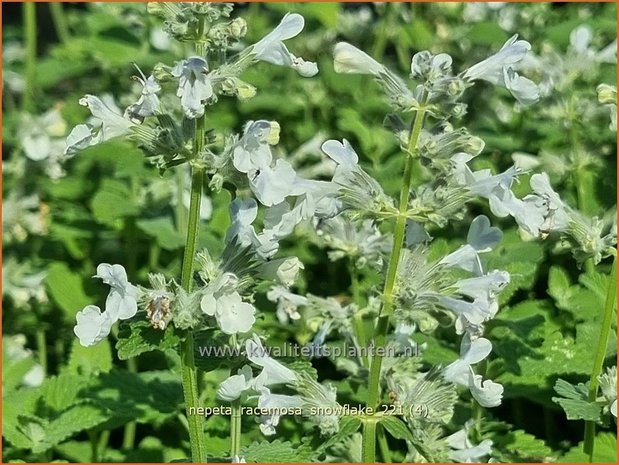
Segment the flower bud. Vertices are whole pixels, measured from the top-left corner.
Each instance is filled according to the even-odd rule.
[[[242,18],[236,18],[232,21],[231,21],[228,27],[229,31],[231,37],[235,39],[239,39],[245,36],[247,32],[247,25],[246,21]]]

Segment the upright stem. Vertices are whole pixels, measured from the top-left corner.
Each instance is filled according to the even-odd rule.
[[[609,284],[605,305],[596,354],[590,379],[588,397],[589,402],[593,402],[597,399],[598,385],[599,385],[598,378],[602,371],[604,359],[605,359],[612,322],[612,318],[617,299],[617,265],[615,256],[611,270]],[[589,462],[593,462],[593,457],[595,441],[595,422],[588,420],[585,424],[585,434],[583,450],[589,457]]]
[[[203,416],[189,413],[199,405],[198,375],[194,357],[194,340],[192,330],[187,330],[185,339],[181,344],[180,348],[183,392],[185,401],[189,431],[192,459],[193,463],[207,463],[207,452],[203,427]],[[191,172],[190,203],[185,246],[181,274],[181,285],[187,292],[191,291],[196,248],[199,230],[199,216],[204,177],[204,168],[191,162]],[[204,147],[205,114],[196,121],[196,127],[193,151],[194,159],[198,159]],[[204,42],[198,37],[195,44],[197,54],[201,56],[205,54]],[[201,18],[198,31],[203,33],[205,18]],[[182,203],[182,190],[178,194],[178,201]]]
[[[37,34],[36,7],[35,3],[27,2],[22,3],[23,12],[24,32],[24,39],[26,51],[25,74],[26,84],[23,96],[23,100],[22,104],[25,111],[33,111],[34,94],[35,92],[37,44]]]
[[[377,420],[374,418],[366,418],[363,420],[362,443],[362,463],[368,464],[375,463],[376,438]]]
[[[65,43],[70,39],[70,34],[67,20],[63,10],[63,4],[60,2],[50,2],[49,5],[53,23],[60,42]]]
[[[195,365],[193,335],[192,330],[187,330],[185,339],[181,345],[182,384],[189,427],[192,459],[196,463],[206,463],[207,459],[205,439],[203,432],[203,417],[189,411],[199,406],[199,394],[197,384],[197,370]],[[203,168],[193,166],[188,226],[181,276],[181,284],[184,289],[189,292],[191,288],[195,254],[198,232],[200,207],[204,172]]]
[[[380,375],[382,363],[382,357],[378,355],[377,349],[385,346],[387,333],[389,326],[389,317],[393,311],[394,296],[393,295],[399,262],[404,242],[406,222],[406,213],[408,209],[408,203],[412,181],[413,165],[416,158],[417,146],[423,125],[426,110],[425,108],[426,98],[424,97],[416,114],[409,140],[402,186],[399,201],[399,214],[395,223],[393,247],[390,256],[383,293],[383,304],[378,319],[374,336],[374,353],[372,353],[369,378],[367,407],[375,408],[379,402],[380,382]],[[375,426],[370,427],[370,422],[364,422],[363,443],[363,450],[364,462],[374,462],[375,456]]]
[[[241,444],[241,406],[240,399],[236,399],[232,404],[231,429],[231,450],[230,454],[232,459],[239,456],[240,452]]]
[[[134,421],[125,424],[123,434],[122,448],[126,450],[131,450],[134,446],[137,423]],[[137,362],[135,358],[129,358],[127,361],[127,367],[129,372],[133,373],[137,373]]]

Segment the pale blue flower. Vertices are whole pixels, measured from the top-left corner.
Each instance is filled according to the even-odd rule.
[[[136,103],[129,106],[125,111],[125,117],[131,119],[136,119],[139,123],[146,117],[154,116],[158,111],[160,103],[157,93],[162,89],[152,74],[147,79],[139,68],[137,69],[142,77],[134,77],[142,86],[140,98]]]
[[[472,421],[468,421],[462,429],[444,439],[452,450],[449,455],[452,460],[459,463],[477,463],[481,462],[483,458],[491,453],[493,444],[492,440],[486,439],[477,445],[473,445],[468,436],[469,434],[469,430],[473,423]]]
[[[469,370],[469,376],[468,385],[474,399],[483,407],[487,407],[487,408],[499,406],[501,403],[504,389],[502,385],[489,380],[482,381],[483,379],[481,375],[477,375],[473,371],[471,367]]]
[[[529,105],[539,100],[540,95],[539,88],[530,80],[521,76],[514,70],[514,66],[523,60],[525,56],[530,50],[531,46],[529,42],[522,40],[518,40],[518,35],[516,34],[509,39],[497,53],[482,61],[472,66],[462,74],[463,79],[470,81],[483,80],[490,82],[495,85],[501,86],[507,88],[518,101],[524,105]]]
[[[106,338],[109,334],[112,326],[116,320],[108,310],[102,313],[99,307],[93,305],[89,305],[76,314],[76,324],[74,328],[74,333],[79,339],[81,346],[88,347],[94,345]]]
[[[210,316],[214,316],[222,332],[229,334],[245,333],[250,330],[255,322],[255,308],[250,304],[243,301],[239,293],[235,291],[231,293],[217,296],[215,293],[209,293],[204,296],[201,301],[201,308],[204,313]]]
[[[71,132],[67,138],[67,146],[64,153],[71,155],[86,148],[114,138],[123,136],[129,134],[134,123],[106,104],[97,96],[87,94],[86,96],[79,100],[80,105],[86,106],[91,111],[95,125],[89,125],[82,124],[75,127]]]
[[[213,89],[208,74],[209,70],[208,63],[202,58],[197,56],[193,56],[180,62],[172,69],[171,74],[179,79],[177,92],[177,96],[181,98],[181,105],[185,114],[188,118],[193,119],[200,117],[204,114],[206,101],[210,99],[213,95]]]
[[[459,280],[456,284],[456,288],[460,294],[470,297],[474,299],[479,298],[485,298],[490,299],[495,297],[500,292],[501,292],[510,281],[510,274],[504,271],[495,270],[485,275]]]
[[[221,383],[217,391],[217,398],[224,401],[231,402],[237,399],[245,392],[251,389],[253,384],[253,376],[251,368],[248,364],[238,370],[236,375],[232,375]]]
[[[97,273],[94,277],[102,279],[104,283],[109,285],[111,288],[106,301],[106,312],[109,312],[114,320],[120,319],[122,320],[131,318],[137,313],[137,299],[139,296],[139,289],[128,281],[126,272],[123,266],[118,264],[112,265],[104,263],[97,266]]]
[[[243,135],[235,145],[233,152],[233,164],[236,169],[243,173],[247,173],[251,170],[259,170],[271,165],[272,157],[270,146],[275,134],[279,132],[279,125],[268,121],[260,120],[258,121],[249,121],[244,128]]]
[[[278,26],[266,36],[258,42],[251,46],[250,50],[257,60],[268,62],[277,65],[290,67],[294,69],[303,77],[312,77],[318,73],[318,69],[316,63],[306,61],[290,53],[284,44],[283,41],[297,36],[304,28],[304,18],[300,15],[287,13]]]
[[[261,393],[258,399],[258,408],[270,413],[267,415],[261,415],[259,419],[260,424],[259,427],[261,431],[266,437],[276,433],[276,427],[279,423],[280,417],[280,412],[290,409],[294,409],[302,407],[303,403],[303,399],[298,396],[293,396],[278,394],[272,394],[268,388],[262,387],[260,390]]]
[[[303,263],[296,257],[285,257],[283,258],[270,260],[261,265],[259,269],[259,272],[262,278],[266,280],[277,281],[288,287],[292,285],[297,280],[300,270],[304,269]]]
[[[258,366],[262,367],[262,371],[255,379],[254,384],[254,388],[259,391],[264,387],[276,384],[286,384],[291,383],[297,379],[297,374],[269,356],[258,336],[254,334],[253,338],[246,341],[246,350],[247,358]]]
[[[334,68],[337,73],[354,74],[369,74],[377,76],[384,72],[385,67],[367,54],[349,43],[341,42],[336,44],[334,51]]]
[[[276,314],[280,323],[287,324],[291,320],[295,321],[301,318],[298,308],[309,305],[309,300],[304,296],[298,295],[293,293],[283,286],[273,286],[267,293],[267,299],[278,304],[277,305]]]
[[[275,166],[273,167],[266,166],[260,169],[250,170],[248,176],[251,190],[262,204],[266,206],[272,206],[283,202],[285,198],[292,194],[296,177],[296,172],[288,162],[280,159],[276,161]]]
[[[466,386],[468,382],[470,366],[478,363],[487,358],[492,350],[492,345],[490,341],[482,337],[476,339],[472,341],[468,335],[465,335],[461,343],[460,355],[459,359],[453,362],[444,369],[443,376],[447,381]]]

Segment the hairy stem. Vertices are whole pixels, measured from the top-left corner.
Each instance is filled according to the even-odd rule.
[[[195,414],[195,408],[199,406],[199,394],[197,384],[197,369],[195,365],[193,335],[192,330],[187,330],[185,339],[181,345],[182,384],[189,427],[192,459],[196,463],[203,463],[207,462],[205,438],[203,432],[203,417]],[[195,254],[198,235],[199,217],[204,172],[203,168],[193,166],[192,171],[191,193],[188,225],[181,277],[181,284],[184,289],[189,292],[191,288]]]
[[[412,183],[413,165],[416,158],[417,147],[426,112],[424,96],[420,107],[416,114],[410,135],[401,191],[399,201],[399,214],[396,220],[393,245],[388,264],[387,274],[383,291],[383,303],[378,319],[373,340],[373,352],[371,360],[368,389],[367,407],[375,408],[379,402],[380,388],[380,375],[382,363],[382,358],[376,349],[385,347],[387,333],[389,326],[389,317],[393,311],[394,295],[393,295],[399,262],[404,243],[406,220],[406,213],[408,209],[408,202]],[[375,457],[375,432],[366,432],[369,423],[364,423],[363,446],[364,462],[373,462]]]
[[[37,32],[36,9],[35,3],[26,2],[22,4],[23,12],[24,34],[24,41],[26,50],[25,73],[25,77],[26,83],[22,103],[24,111],[33,111],[33,107],[35,90],[37,49]]]
[[[613,261],[602,321],[600,331],[600,335],[596,352],[592,371],[590,379],[588,397],[589,402],[594,402],[597,397],[599,383],[598,378],[602,371],[607,348],[612,323],[614,310],[616,306],[617,296],[617,266],[615,257]],[[585,424],[585,433],[583,451],[589,456],[589,462],[593,462],[593,457],[595,442],[595,422],[588,420]]]
[[[68,24],[63,8],[63,4],[60,2],[50,2],[49,5],[50,10],[55,29],[60,42],[65,43],[70,39],[70,34]]]
[[[241,444],[241,407],[240,400],[238,399],[232,403],[231,428],[231,450],[230,455],[232,459],[239,456],[240,452]]]
[[[376,435],[377,423],[376,419],[372,418],[366,418],[363,420],[362,443],[362,462],[367,464],[371,463],[375,463]]]

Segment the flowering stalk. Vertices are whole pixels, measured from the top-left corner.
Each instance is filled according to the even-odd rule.
[[[413,164],[416,158],[415,154],[422,129],[426,111],[425,107],[427,96],[424,95],[415,117],[409,140],[402,187],[399,202],[399,214],[396,220],[393,245],[388,265],[387,274],[383,294],[383,305],[380,312],[373,340],[374,349],[385,347],[387,333],[389,325],[389,317],[393,311],[394,289],[397,272],[404,241],[406,222],[406,215],[412,181]],[[371,362],[369,380],[367,407],[376,407],[379,401],[380,377],[382,358],[375,349]],[[363,460],[367,463],[375,462],[375,438],[376,426],[364,421],[363,438]]]
[[[239,398],[232,403],[231,428],[231,450],[230,455],[233,459],[239,456],[240,452],[241,444],[241,403]]]
[[[197,370],[195,365],[193,335],[192,330],[187,330],[185,339],[181,345],[182,384],[189,426],[192,460],[197,463],[206,463],[207,459],[202,420],[201,416],[189,414],[191,407],[198,407],[199,401],[199,396],[197,384]],[[192,166],[192,176],[189,215],[185,248],[181,277],[181,285],[186,291],[190,291],[193,273],[195,252],[198,233],[199,217],[204,170],[200,167]]]
[[[195,365],[193,335],[192,330],[187,330],[185,339],[181,346],[182,385],[188,419],[192,459],[196,463],[207,463],[207,456],[202,417],[189,414],[191,407],[198,407],[199,401],[199,396],[197,378],[197,369]],[[188,293],[191,289],[197,240],[199,229],[199,216],[205,168],[191,164],[190,204],[185,247],[181,275],[181,285]],[[197,119],[194,146],[194,157],[204,149],[205,122],[205,115]],[[196,51],[201,57],[205,52],[203,42],[196,42]],[[200,21],[200,31],[204,31],[204,20],[203,17]]]
[[[37,36],[36,7],[34,3],[27,2],[22,5],[23,9],[24,33],[24,40],[26,48],[26,60],[25,73],[26,83],[25,90],[23,94],[23,109],[26,111],[32,111],[33,95],[35,86],[36,72]]]
[[[617,293],[616,285],[617,273],[616,257],[615,256],[611,270],[609,284],[601,327],[596,354],[590,379],[588,397],[589,402],[595,402],[597,398],[598,388],[599,383],[598,379],[601,374],[608,344],[614,309],[616,305]],[[595,441],[595,421],[586,421],[585,426],[585,434],[583,450],[589,457],[589,462],[593,462],[593,457]]]

